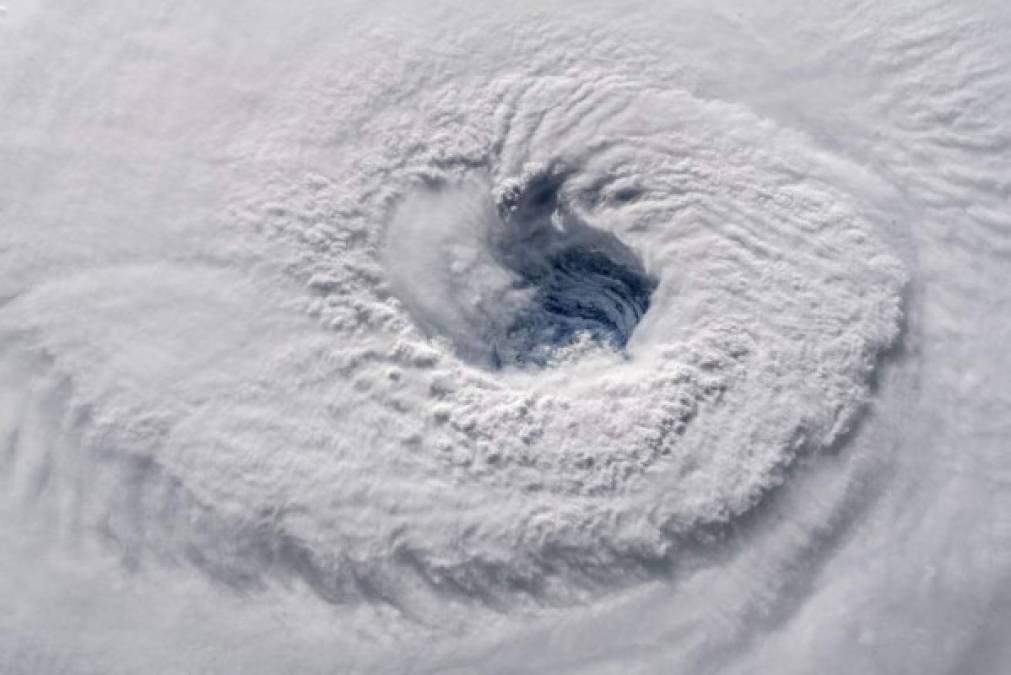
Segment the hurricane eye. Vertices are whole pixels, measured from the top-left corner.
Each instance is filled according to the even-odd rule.
[[[637,253],[613,234],[590,224],[564,196],[564,176],[547,173],[528,177],[498,194],[477,182],[420,193],[403,205],[388,231],[385,254],[397,294],[419,326],[428,336],[448,340],[459,359],[488,370],[540,368],[564,362],[598,348],[620,353],[627,352],[634,331],[650,308],[651,298],[658,285]]]
[[[533,206],[540,207],[544,207],[554,202],[556,197],[556,193],[554,189],[549,187],[540,190],[532,196],[530,202]]]
[[[615,236],[590,228],[570,213],[561,210],[565,226],[562,232],[544,223],[521,223],[516,229],[524,231],[534,230],[540,234],[533,246],[530,238],[512,240],[507,236],[497,241],[499,261],[517,277],[517,287],[529,290],[530,300],[509,322],[503,334],[495,336],[495,349],[501,364],[533,365],[544,364],[558,349],[566,347],[582,337],[616,350],[626,347],[636,327],[648,310],[657,281],[647,273],[639,257]],[[503,226],[508,230],[513,223],[507,223]]]

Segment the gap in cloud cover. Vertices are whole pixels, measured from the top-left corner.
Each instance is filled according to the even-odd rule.
[[[524,185],[515,180],[502,189],[492,209],[490,190],[481,181],[439,186],[408,197],[398,209],[386,237],[384,258],[399,298],[410,308],[421,328],[434,337],[447,337],[462,358],[487,368],[543,366],[555,361],[586,340],[614,350],[623,350],[646,311],[658,282],[646,272],[640,258],[613,234],[597,230],[582,221],[560,198],[564,178],[547,172],[531,176]]]

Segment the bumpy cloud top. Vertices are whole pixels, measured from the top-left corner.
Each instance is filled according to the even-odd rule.
[[[794,10],[753,9],[631,12],[418,7],[405,16],[309,4],[296,10],[282,3],[244,14],[225,3],[161,12],[114,6],[10,12],[11,41],[0,49],[18,68],[0,68],[1,129],[0,210],[0,473],[8,486],[0,517],[0,562],[11,570],[0,596],[25,597],[15,633],[45,624],[72,592],[19,589],[33,574],[35,541],[62,552],[36,576],[50,582],[103,569],[105,588],[156,577],[137,597],[202,583],[243,617],[264,607],[317,608],[339,626],[348,664],[371,671],[388,645],[488,630],[489,653],[527,617],[585,621],[557,629],[578,636],[605,609],[662,584],[667,605],[689,570],[737,570],[711,586],[729,618],[699,623],[704,640],[731,642],[812,577],[814,551],[858,519],[888,470],[905,479],[895,521],[914,534],[946,466],[990,475],[953,453],[960,432],[1004,439],[1002,380],[969,342],[1006,336],[998,302],[983,308],[1008,252],[1006,96],[978,17],[855,6],[824,22]],[[659,645],[682,633],[677,611],[653,608]],[[980,422],[968,401],[985,390],[993,412]],[[929,481],[900,462],[936,457]],[[755,534],[785,512],[793,519],[773,536]],[[64,583],[94,603],[89,577]],[[60,37],[83,16],[90,17],[74,42]],[[132,613],[101,605],[99,623]],[[872,426],[867,415],[880,399],[888,406]],[[873,443],[849,447],[867,426]]]

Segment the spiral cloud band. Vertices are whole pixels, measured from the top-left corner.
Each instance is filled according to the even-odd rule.
[[[1009,153],[1006,11],[918,2],[898,10],[863,2],[796,8],[789,3],[605,3],[374,5],[359,2],[205,3],[151,9],[114,1],[53,3],[19,0],[0,17],[0,144],[6,157],[0,176],[0,596],[11,600],[0,620],[0,672],[189,672],[998,672],[1011,661],[996,639],[1011,617],[1000,591],[1011,557],[1006,517],[1006,358]]]

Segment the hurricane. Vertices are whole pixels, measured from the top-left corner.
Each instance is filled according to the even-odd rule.
[[[646,2],[226,2],[129,4],[118,0],[9,0],[0,15],[0,673],[1005,673],[1009,666],[1011,543],[1008,443],[1011,250],[1011,14],[999,3]]]

